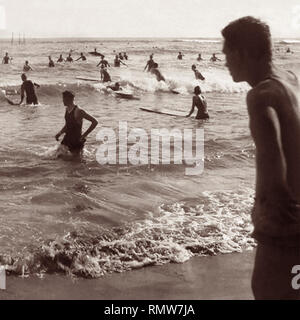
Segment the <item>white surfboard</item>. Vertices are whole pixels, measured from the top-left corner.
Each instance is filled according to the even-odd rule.
[[[96,82],[101,82],[101,80],[96,78],[92,78],[86,77],[77,76],[76,79],[79,80],[87,81]]]
[[[172,116],[185,117],[188,115],[188,112],[184,112],[175,110],[165,109],[166,108],[160,109],[144,108],[140,108],[140,110],[147,112],[149,112],[159,114]]]

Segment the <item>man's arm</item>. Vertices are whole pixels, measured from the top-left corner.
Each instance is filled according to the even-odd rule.
[[[90,133],[97,127],[98,123],[98,121],[93,117],[87,113],[83,110],[80,110],[80,114],[83,120],[84,118],[92,123],[88,130],[82,135],[81,139],[85,140]]]
[[[21,100],[19,104],[20,105],[21,105],[24,99],[25,93],[24,87],[22,84],[21,89]]]
[[[36,83],[33,83],[35,87],[36,86],[38,88],[40,88],[40,85]]]
[[[257,184],[259,188],[259,192],[268,192],[273,191],[269,196],[284,196],[287,187],[286,180],[286,172],[284,152],[282,146],[280,125],[277,113],[274,108],[270,105],[271,93],[266,90],[259,92],[250,92],[247,98],[248,110],[250,118],[250,130],[256,146],[257,179]]]
[[[194,112],[195,106],[195,98],[193,98],[193,102],[192,107],[190,113],[185,117],[189,118]]]
[[[56,141],[59,141],[59,137],[64,133],[66,132],[66,124],[62,129],[55,137]]]

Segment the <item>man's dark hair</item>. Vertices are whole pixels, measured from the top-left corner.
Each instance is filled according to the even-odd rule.
[[[73,99],[75,98],[75,96],[73,92],[66,90],[68,91],[65,91],[62,93],[63,97]]]
[[[265,23],[260,20],[250,16],[246,16],[232,22],[226,27],[222,30],[222,34],[229,49],[233,49],[238,50],[242,55],[246,50],[250,57],[257,59],[265,59],[270,62],[272,58],[272,44],[270,30],[269,26]]]

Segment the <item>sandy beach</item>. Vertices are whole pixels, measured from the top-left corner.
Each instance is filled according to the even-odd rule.
[[[94,280],[79,279],[73,280],[65,276],[53,275],[47,275],[43,280],[33,277],[25,279],[14,277],[7,277],[7,291],[0,291],[0,300],[119,300],[253,300],[251,289],[251,278],[255,251],[238,254],[232,254],[210,257],[194,258],[185,264],[171,264],[162,266],[145,268],[140,270],[118,274],[113,274],[100,279]]]

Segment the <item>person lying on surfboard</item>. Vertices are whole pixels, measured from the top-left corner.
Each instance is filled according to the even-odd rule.
[[[32,104],[36,105],[38,104],[38,100],[35,91],[35,85],[37,88],[41,87],[37,84],[32,82],[33,81],[28,80],[26,75],[22,73],[21,78],[23,82],[23,83],[21,86],[21,100],[19,104],[20,105],[21,105],[24,99],[26,92],[26,104],[30,105]]]
[[[155,75],[158,82],[163,81],[165,82],[165,79],[161,73],[158,69],[158,64],[156,63],[155,62],[151,70],[150,71],[151,74]]]
[[[122,91],[122,88],[121,88],[119,83],[117,81],[114,86],[108,86],[107,88],[112,90],[115,91]]]
[[[199,108],[198,109],[197,115],[196,118],[198,120],[205,120],[209,119],[209,116],[207,108],[207,103],[206,98],[202,95],[201,94],[201,90],[199,86],[196,86],[194,90],[194,94],[192,108],[189,114],[186,116],[187,118],[191,116],[194,112],[195,107]]]
[[[86,61],[87,59],[82,52],[80,56],[77,60],[74,61],[80,61],[78,60]]]
[[[91,132],[95,129],[99,122],[96,119],[74,104],[74,100],[75,96],[71,91],[64,91],[63,94],[63,101],[65,108],[66,106],[65,121],[66,121],[65,125],[59,133],[55,137],[56,140],[59,141],[60,135],[65,134],[63,141],[62,140],[61,145],[67,147],[70,152],[74,155],[80,155],[83,149],[86,139]],[[91,125],[87,131],[82,135],[83,118],[91,122]]]
[[[197,80],[205,80],[204,76],[198,71],[196,65],[192,65],[192,70],[194,71],[195,77]]]

